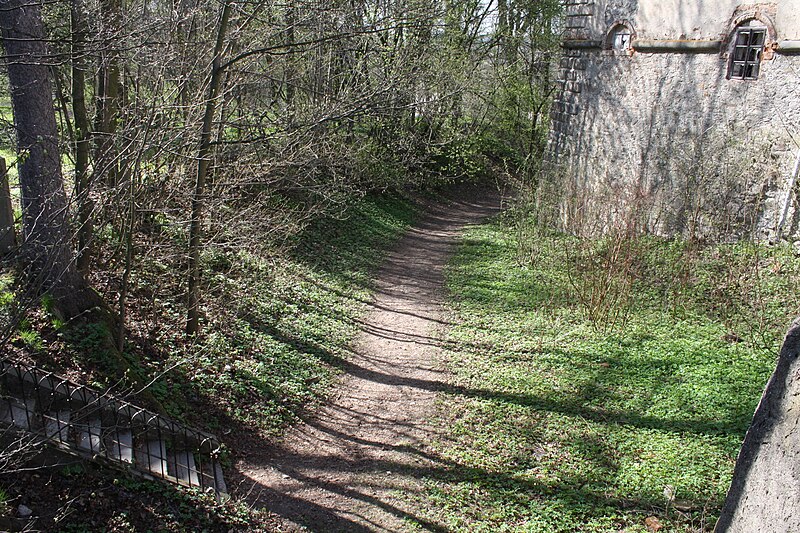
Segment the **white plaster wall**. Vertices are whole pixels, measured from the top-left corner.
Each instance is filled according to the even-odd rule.
[[[593,39],[602,40],[612,23],[619,20],[631,21],[640,39],[695,40],[717,40],[723,38],[729,33],[731,21],[737,8],[745,8],[749,6],[764,6],[764,10],[778,10],[774,21],[779,39],[800,40],[800,0],[781,0],[769,2],[744,2],[734,0],[596,0],[594,7],[594,15],[588,23],[589,37]]]
[[[757,217],[758,238],[771,238],[788,191],[788,177],[800,144],[800,56],[775,55],[773,60],[763,62],[760,79],[753,81],[726,80],[726,59],[718,54],[635,53],[632,57],[602,51],[581,52],[573,64],[583,67],[570,75],[569,90],[560,99],[568,104],[554,107],[554,129],[551,135],[551,159],[590,200],[586,208],[597,220],[610,217],[608,207],[636,189],[650,205],[649,222],[651,231],[667,234],[686,232],[688,212],[698,205],[710,211],[704,220],[713,223],[723,217],[738,223]],[[701,188],[687,179],[687,168],[701,167],[706,174],[719,174],[711,180],[733,176],[757,155],[770,165],[738,183],[737,198],[726,196],[722,186],[712,190]],[[798,223],[790,221],[788,229],[798,234]],[[740,236],[743,230],[739,227],[730,230]],[[720,150],[730,150],[724,161]]]
[[[739,2],[735,0],[641,0],[637,20],[639,37],[650,39],[717,39],[727,32],[728,22],[731,16]]]
[[[800,0],[783,0],[778,3],[776,22],[776,28],[779,39],[794,40],[800,40]]]

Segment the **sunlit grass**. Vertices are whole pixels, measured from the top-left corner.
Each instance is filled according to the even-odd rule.
[[[711,531],[728,486],[738,448],[774,362],[778,343],[793,314],[791,303],[785,305],[785,292],[797,279],[798,261],[788,249],[759,247],[754,268],[745,267],[756,249],[749,245],[710,247],[692,254],[691,273],[678,288],[670,277],[676,265],[675,241],[644,240],[627,325],[605,330],[587,321],[569,283],[564,249],[572,245],[566,236],[541,236],[536,262],[519,265],[512,230],[499,222],[475,228],[467,235],[448,272],[452,311],[449,339],[460,347],[447,353],[455,385],[441,400],[441,425],[449,428],[447,437],[437,443],[440,453],[455,466],[445,475],[432,475],[420,507],[444,512],[435,516],[457,531],[646,531],[645,519],[652,517],[671,531]],[[732,270],[758,286],[759,307],[748,311],[770,331],[755,331],[752,324],[738,323],[734,309],[744,304],[718,289]],[[781,268],[785,279],[759,275],[757,265]]]

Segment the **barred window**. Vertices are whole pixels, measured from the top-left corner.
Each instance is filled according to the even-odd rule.
[[[626,51],[630,50],[634,31],[625,24],[617,24],[608,33],[606,40],[605,48],[608,49],[618,51]]]
[[[626,50],[630,48],[631,42],[631,35],[629,31],[623,30],[622,29],[614,35],[613,50]]]
[[[767,29],[763,27],[758,27],[747,26],[737,29],[729,67],[729,79],[752,80],[758,79],[759,72],[765,44]]]

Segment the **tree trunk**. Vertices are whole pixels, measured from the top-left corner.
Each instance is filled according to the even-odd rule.
[[[97,99],[97,106],[95,120],[95,168],[95,172],[105,173],[105,182],[110,186],[116,186],[119,176],[119,163],[115,147],[115,138],[120,105],[120,86],[121,82],[119,62],[119,54],[116,48],[116,40],[108,32],[118,31],[121,26],[121,0],[101,0],[100,5],[104,29],[103,48],[101,52],[101,62],[98,74],[96,95]]]
[[[89,270],[90,254],[90,247],[92,232],[92,220],[91,215],[93,207],[89,195],[90,188],[89,177],[90,128],[85,102],[85,86],[86,72],[84,55],[85,51],[86,25],[81,0],[72,0],[71,9],[72,41],[72,84],[71,88],[72,106],[75,128],[75,188],[77,200],[78,222],[78,256],[77,263],[79,271],[85,273]]]
[[[5,255],[13,251],[17,245],[14,220],[14,213],[11,195],[6,161],[0,156],[0,256]]]
[[[211,141],[213,124],[222,78],[221,60],[230,13],[230,1],[224,1],[213,55],[207,100],[198,149],[196,183],[192,204],[189,251],[188,292],[188,308],[186,330],[187,334],[194,335],[198,333],[199,324],[200,275],[199,260],[201,247],[203,218],[205,204],[206,182],[211,155]]]
[[[22,249],[30,274],[29,282],[38,293],[49,293],[53,298],[55,309],[66,318],[72,318],[103,303],[88,286],[76,268],[72,251],[67,217],[68,209],[61,170],[60,154],[49,69],[46,64],[47,56],[44,31],[39,5],[25,0],[0,0],[0,27],[8,65],[8,74],[19,155],[19,179],[22,196],[23,228],[24,243]]]
[[[297,23],[295,7],[290,1],[285,8],[284,21],[286,28],[287,61],[284,75],[285,95],[286,113],[287,129],[294,129],[294,124],[296,105],[295,98],[296,90],[295,85],[297,82],[295,78],[296,74],[294,66],[296,59],[294,55],[293,45],[295,41],[295,27]]]
[[[513,64],[515,55],[513,49],[511,39],[511,33],[509,25],[509,13],[507,0],[498,0],[498,20],[499,48],[502,60],[507,65]]]

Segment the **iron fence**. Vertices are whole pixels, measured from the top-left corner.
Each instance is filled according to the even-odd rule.
[[[29,432],[66,451],[128,469],[150,478],[162,479],[178,485],[214,491],[219,497],[227,493],[219,460],[221,445],[213,435],[194,429],[115,397],[75,383],[39,368],[6,359],[0,360],[0,423]]]

